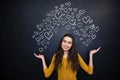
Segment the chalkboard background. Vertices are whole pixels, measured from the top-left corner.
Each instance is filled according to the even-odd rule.
[[[1,62],[1,68],[2,78],[6,80],[56,80],[57,76],[56,72],[52,72],[54,73],[48,78],[44,78],[44,74],[43,73],[41,60],[35,58],[33,54],[34,52],[39,53],[38,49],[39,47],[36,43],[36,42],[32,37],[34,30],[35,32],[36,26],[34,25],[41,23],[44,18],[46,17],[46,13],[49,12],[57,5],[63,4],[67,2],[71,2],[72,3],[72,7],[75,7],[79,9],[85,9],[88,15],[93,19],[94,23],[94,24],[98,25],[100,29],[95,40],[91,43],[88,47],[80,44],[80,41],[76,35],[74,35],[76,39],[76,44],[77,48],[84,60],[88,63],[88,54],[89,50],[96,48],[100,46],[101,46],[101,50],[96,54],[94,56],[94,73],[93,75],[89,75],[85,73],[82,69],[79,70],[77,76],[78,80],[105,80],[111,78],[117,79],[118,66],[118,62],[119,62],[118,58],[119,54],[118,50],[119,46],[119,35],[118,30],[119,23],[118,25],[119,19],[119,5],[118,1],[112,0],[60,0],[17,0],[5,1],[7,0],[3,1],[1,5],[2,5],[1,14],[2,12],[1,19],[1,27],[0,31],[1,37]],[[58,43],[61,37],[64,33],[68,33],[63,28],[61,29],[60,27],[60,32],[55,35],[54,35],[46,49],[40,54],[44,54],[46,58],[47,65],[49,65],[51,58],[55,51]]]

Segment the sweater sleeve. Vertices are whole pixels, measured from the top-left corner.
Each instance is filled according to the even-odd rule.
[[[87,65],[80,55],[81,54],[78,54],[79,64],[84,71],[91,75],[92,73],[93,75],[93,66],[91,66]]]
[[[53,72],[55,67],[54,65],[55,53],[53,56],[50,64],[48,68],[47,66],[47,68],[43,69],[45,77],[49,77],[52,73]]]

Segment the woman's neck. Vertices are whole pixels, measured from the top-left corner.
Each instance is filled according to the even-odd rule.
[[[68,57],[68,51],[64,51],[64,53],[63,57],[66,58]]]

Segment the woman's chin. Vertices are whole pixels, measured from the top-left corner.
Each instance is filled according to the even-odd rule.
[[[68,52],[70,50],[66,49],[62,49],[65,51],[63,52]]]

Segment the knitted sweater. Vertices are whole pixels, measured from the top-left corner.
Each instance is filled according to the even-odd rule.
[[[67,58],[62,58],[62,66],[60,68],[59,67],[57,71],[58,75],[58,80],[77,80],[76,76],[77,72],[76,71],[74,72],[72,71],[71,66],[68,66]],[[87,65],[80,55],[79,53],[78,56],[79,64],[83,70],[89,74],[93,74],[93,66],[91,66]],[[55,54],[53,56],[50,64],[49,67],[48,67],[44,69],[43,69],[45,77],[49,77],[51,75],[55,68],[54,64]]]

